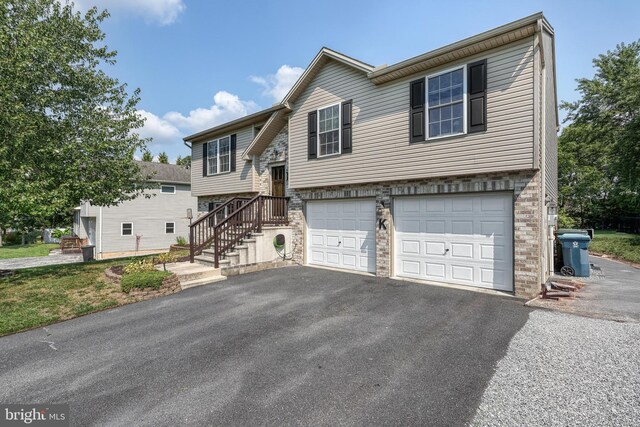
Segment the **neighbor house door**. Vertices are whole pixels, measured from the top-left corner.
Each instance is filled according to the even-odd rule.
[[[96,243],[96,218],[89,218],[88,221],[88,229],[87,234],[90,246],[91,245],[95,245]]]

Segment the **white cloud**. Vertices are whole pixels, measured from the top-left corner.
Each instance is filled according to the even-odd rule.
[[[80,7],[80,9],[85,10],[96,5],[100,9],[106,9],[111,12],[121,12],[125,14],[135,14],[143,17],[147,23],[156,23],[162,25],[169,25],[175,22],[180,14],[187,8],[182,0],[74,0],[76,5]]]
[[[271,97],[276,102],[280,102],[282,100],[304,71],[304,69],[299,67],[292,67],[285,64],[280,67],[275,74],[271,74],[264,77],[256,76],[250,76],[250,80],[264,87],[263,95]]]
[[[191,111],[186,116],[179,112],[171,111],[160,117],[150,112],[143,110],[138,110],[138,114],[146,119],[143,127],[137,131],[143,137],[149,137],[153,138],[150,148],[154,152],[179,148],[181,144],[181,139],[188,134],[198,132],[206,129],[250,114],[258,110],[258,105],[252,101],[243,101],[236,95],[224,91],[220,91],[213,96],[213,105],[208,108],[198,108]]]
[[[169,112],[164,115],[164,119],[176,126],[193,132],[199,131],[246,115],[254,112],[258,110],[258,105],[252,101],[242,101],[238,96],[225,91],[219,91],[213,96],[214,104],[208,108],[198,108],[189,112],[187,117],[178,112]]]

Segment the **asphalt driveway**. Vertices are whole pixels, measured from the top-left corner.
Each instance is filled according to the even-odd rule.
[[[472,419],[498,360],[503,356],[512,337],[526,322],[532,309],[512,298],[303,267],[293,267],[233,277],[219,284],[190,289],[174,295],[125,306],[48,327],[49,336],[42,328],[0,339],[0,403],[70,403],[72,425],[309,425],[380,424],[465,425]]]

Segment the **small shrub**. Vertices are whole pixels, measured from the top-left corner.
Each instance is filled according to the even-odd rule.
[[[163,253],[159,255],[157,259],[159,263],[163,265],[163,266],[164,271],[168,271],[166,269],[166,263],[170,263],[175,262],[177,258],[174,252],[167,252],[167,253]]]
[[[53,238],[60,239],[62,236],[71,234],[71,230],[68,228],[64,229],[55,229],[51,231],[51,237]]]
[[[188,245],[187,244],[187,241],[185,237],[181,236],[177,236],[176,239],[176,241],[177,245],[184,246]]]
[[[127,274],[143,272],[151,272],[155,271],[155,266],[151,260],[143,259],[144,260],[134,261],[124,267],[124,273]]]
[[[160,271],[145,271],[141,272],[129,273],[123,276],[121,283],[122,292],[128,293],[133,289],[141,289],[146,288],[159,289],[161,286],[164,279],[172,274],[171,273]]]

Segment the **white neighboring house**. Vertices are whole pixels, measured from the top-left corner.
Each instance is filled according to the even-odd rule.
[[[138,254],[157,253],[167,251],[171,245],[176,243],[176,237],[183,236],[188,242],[189,234],[189,220],[187,214],[189,207],[195,213],[197,209],[197,198],[191,196],[190,170],[176,165],[147,162],[138,162],[144,174],[153,176],[150,181],[158,184],[158,188],[145,191],[152,197],[140,196],[133,200],[127,201],[111,207],[94,206],[85,202],[75,209],[73,229],[74,234],[95,246],[96,258],[100,259]]]

